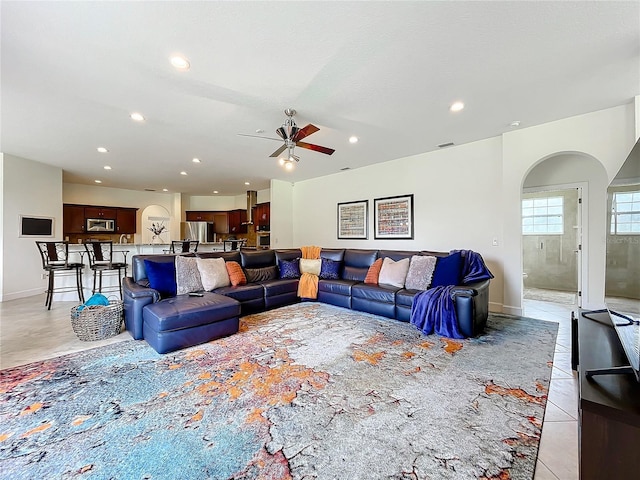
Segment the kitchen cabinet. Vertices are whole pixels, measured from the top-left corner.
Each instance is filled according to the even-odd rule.
[[[117,233],[122,234],[136,234],[136,224],[137,226],[136,217],[137,209],[133,208],[118,208],[116,215],[116,229]]]
[[[111,207],[105,207],[87,206],[84,210],[85,218],[107,219],[111,219],[116,220],[117,216],[117,208]]]
[[[229,233],[232,234],[247,233],[247,224],[246,226],[247,217],[246,210],[242,209],[236,209],[228,212],[228,217]]]
[[[211,211],[186,211],[186,221],[197,221],[214,222],[215,212]]]
[[[63,232],[65,235],[70,234],[80,234],[85,232],[85,207],[81,205],[63,205]]]
[[[253,221],[257,231],[260,227],[269,227],[270,223],[270,202],[255,204],[253,215]]]

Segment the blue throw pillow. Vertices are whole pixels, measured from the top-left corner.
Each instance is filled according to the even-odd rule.
[[[295,279],[300,278],[299,258],[295,259],[290,261],[284,260],[279,260],[278,264],[280,273],[280,279]]]
[[[454,285],[460,285],[461,279],[462,262],[463,262],[461,251],[451,254],[446,257],[439,257],[436,264],[432,280],[431,287]]]
[[[341,262],[329,259],[323,258],[321,260],[321,269],[320,273],[319,278],[324,279],[339,279],[339,275],[341,264]]]
[[[157,262],[146,258],[144,261],[146,272],[150,287],[158,291],[163,299],[164,298],[175,296],[177,291],[175,269],[175,265],[173,261],[169,262]]]

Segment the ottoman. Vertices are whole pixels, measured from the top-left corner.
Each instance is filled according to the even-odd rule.
[[[207,342],[211,340],[236,333],[239,327],[240,303],[233,299],[215,293],[205,292],[202,297],[180,295],[147,305],[143,309],[143,337],[159,353],[166,353],[187,347]]]

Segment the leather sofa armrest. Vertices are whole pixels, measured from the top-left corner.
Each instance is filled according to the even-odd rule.
[[[457,286],[452,289],[451,295],[454,301],[460,330],[465,336],[470,337],[476,336],[483,331],[488,317],[489,279],[461,286]]]
[[[133,277],[124,277],[123,284],[123,301],[125,326],[135,340],[143,339],[143,308],[147,305],[160,301],[160,295],[157,290],[140,285],[133,280]]]
[[[461,286],[457,286],[452,289],[451,294],[452,298],[455,298],[457,296],[470,296],[468,297],[476,296],[488,290],[490,281],[489,279]]]

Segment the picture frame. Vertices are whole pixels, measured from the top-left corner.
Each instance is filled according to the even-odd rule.
[[[374,239],[414,239],[414,214],[413,203],[414,197],[412,193],[406,195],[394,196],[374,199]]]
[[[360,201],[343,202],[337,204],[337,239],[368,239],[368,200],[358,200]]]

